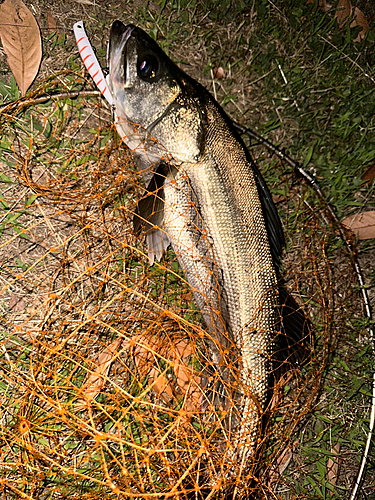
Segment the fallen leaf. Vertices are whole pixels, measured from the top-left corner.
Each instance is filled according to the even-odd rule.
[[[118,338],[109,345],[104,351],[100,353],[95,362],[96,367],[94,371],[80,389],[80,392],[83,397],[77,400],[74,406],[75,411],[81,411],[88,408],[92,400],[96,398],[105,385],[110,366],[116,356],[116,352],[123,339]]]
[[[0,36],[4,51],[6,53],[9,66],[21,91],[21,95],[25,95],[27,90],[37,75],[41,61],[42,53],[41,37],[38,25],[33,15],[21,0],[5,0],[0,5],[0,16],[1,20],[0,29]]]
[[[187,302],[191,302],[193,299],[193,295],[191,291],[187,292],[182,294],[182,299],[186,301]]]
[[[220,79],[224,78],[225,74],[224,69],[221,67],[217,67],[219,68],[215,68],[212,70],[214,78],[216,79]]]
[[[327,475],[329,483],[334,486],[337,482],[338,476],[338,467],[339,469],[338,457],[340,450],[340,443],[336,443],[335,445],[331,447],[331,453],[336,456],[332,457],[329,457],[327,464]]]
[[[289,445],[285,448],[276,459],[276,463],[273,463],[269,471],[269,476],[268,483],[271,488],[273,483],[278,482],[281,476],[288,466],[293,456],[293,451],[295,447],[299,442],[297,441]]]
[[[193,411],[200,407],[201,387],[201,379],[195,372],[188,362],[193,352],[191,344],[184,340],[175,343],[171,338],[167,343],[165,338],[148,337],[142,335],[136,337],[125,343],[124,347],[132,350],[134,359],[140,380],[148,377],[148,384],[156,395],[161,398],[167,403],[173,401],[177,402],[182,396],[184,400],[184,410]],[[96,368],[79,390],[83,397],[77,400],[74,406],[75,411],[80,411],[86,409],[104,387],[110,366],[114,359],[121,340],[117,339],[108,346],[98,357],[95,362]],[[172,366],[176,380],[166,376],[165,371],[161,369],[158,363],[162,358],[167,364],[167,369]]]
[[[361,42],[366,34],[370,29],[369,23],[368,23],[367,19],[361,10],[356,7],[355,7],[353,16],[353,20],[350,26],[352,27],[356,27],[357,26],[362,27],[362,29],[358,34],[358,36],[352,41],[357,42]]]
[[[366,17],[361,10],[356,7],[355,6],[354,10],[350,0],[339,0],[337,7],[336,13],[335,15],[340,29],[351,19],[350,28],[361,27],[362,29],[357,36],[353,41],[356,42],[361,42],[367,32],[369,31],[370,27]]]
[[[23,298],[18,296],[14,294],[10,295],[9,306],[14,312],[19,312],[24,310],[26,306],[24,301]]]
[[[55,19],[50,11],[47,11],[47,25],[48,33],[50,34],[54,34],[55,32],[57,36],[57,40],[60,41],[62,39],[62,35],[57,25],[57,23]]]
[[[350,1],[351,0],[339,0],[335,16],[340,29],[344,26],[344,25],[349,19],[351,15],[352,11],[352,5]]]
[[[323,12],[327,12],[332,9],[332,4],[329,3],[325,0],[319,0],[318,4],[320,8]]]
[[[369,211],[362,213],[356,214],[346,218],[342,222],[342,224],[352,231],[356,235],[359,240],[363,240],[375,238],[375,211]]]
[[[287,201],[287,197],[284,195],[272,195],[272,199],[274,204],[277,204],[282,202]]]
[[[148,381],[154,392],[163,399],[167,403],[172,400],[176,398],[176,395],[173,390],[170,381],[162,374],[160,372],[156,367],[152,367],[148,374]]]
[[[371,184],[375,178],[375,163],[374,163],[362,174],[361,179],[366,184]]]
[[[197,376],[193,367],[188,364],[189,360],[193,354],[193,352],[191,344],[185,341],[181,341],[176,344],[176,356],[173,364],[174,368],[174,372],[177,382],[185,397],[186,407],[187,410],[191,410],[199,408],[202,394],[201,388],[202,384],[201,378]]]
[[[171,340],[168,342],[163,338],[158,339],[154,337],[146,338],[143,336],[132,342],[133,344],[133,355],[140,378],[144,378],[148,375],[148,382],[153,391],[166,402],[173,400],[178,401],[182,396],[184,399],[184,408],[188,411],[193,411],[200,407],[201,391],[201,378],[196,374],[194,369],[188,364],[193,352],[191,344],[184,340],[177,342]],[[156,362],[163,358],[167,363],[169,367],[173,367],[173,372],[176,379],[166,377]]]

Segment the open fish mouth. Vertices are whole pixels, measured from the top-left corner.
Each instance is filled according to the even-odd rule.
[[[129,61],[126,52],[126,45],[135,27],[132,25],[126,26],[120,21],[116,21],[112,24],[107,51],[107,64],[109,68],[109,74],[107,77],[107,83],[112,93],[114,92],[114,85],[121,85],[125,88],[130,88],[132,84],[129,79]]]

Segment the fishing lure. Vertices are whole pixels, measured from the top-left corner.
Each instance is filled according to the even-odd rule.
[[[112,109],[114,105],[113,97],[107,85],[106,79],[99,63],[95,55],[84,29],[82,20],[74,24],[73,28],[79,52],[84,64],[97,87]]]
[[[90,42],[89,41],[83,26],[83,22],[79,21],[73,25],[73,29],[78,47],[79,53],[85,66],[97,87],[111,108],[113,119],[118,133],[123,140],[127,135],[127,134],[124,128],[124,124],[119,120],[116,113],[114,100],[111,92],[108,86],[106,77],[104,75],[101,67],[96,57]]]

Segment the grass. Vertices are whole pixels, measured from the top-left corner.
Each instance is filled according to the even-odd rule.
[[[170,363],[173,343],[184,338],[193,346],[193,364],[200,377],[206,353],[200,340],[205,338],[196,307],[171,250],[156,267],[148,268],[143,242],[131,234],[131,219],[135,201],[143,192],[127,151],[120,144],[110,124],[110,114],[96,100],[64,98],[1,114],[0,230],[1,292],[1,431],[3,498],[119,498],[119,490],[143,498],[173,488],[187,469],[186,481],[178,489],[181,499],[199,474],[194,461],[206,445],[212,452],[212,468],[220,458],[219,446],[223,439],[219,413],[208,421],[199,413],[187,423],[179,386]],[[353,43],[357,29],[339,29],[333,15],[301,1],[216,3],[181,0],[148,4],[128,11],[93,11],[87,24],[103,65],[109,22],[116,18],[141,24],[183,68],[209,88],[234,119],[254,129],[290,153],[314,173],[339,217],[372,208],[373,187],[361,184],[361,174],[375,161],[373,32],[360,44]],[[266,431],[257,491],[262,498],[299,499],[346,498],[357,470],[368,427],[373,358],[351,262],[323,207],[312,190],[301,184],[290,169],[254,143],[251,149],[274,195],[281,196],[278,206],[286,230],[285,280],[307,310],[315,326],[317,341],[311,363],[280,381]],[[151,379],[140,375],[127,343],[132,338],[138,346],[147,341],[136,337],[143,332],[160,342],[158,349],[148,346],[160,374],[166,375],[178,397],[165,403],[150,389]],[[72,41],[67,37],[48,45],[47,54],[69,56],[68,72],[42,81],[36,93],[86,89],[88,84]],[[116,338],[123,339],[116,358],[88,412],[76,412],[73,406],[82,395],[80,391],[97,364],[100,353]],[[375,274],[372,241],[357,246],[372,299]],[[19,96],[14,81],[6,78],[0,85],[4,102],[16,101]],[[362,499],[374,495],[374,463],[370,459]],[[226,76],[221,80],[213,80],[211,70],[222,66]],[[336,478],[332,471],[332,463],[338,463]]]

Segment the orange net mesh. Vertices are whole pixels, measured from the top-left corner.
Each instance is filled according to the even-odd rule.
[[[257,445],[258,453],[244,465],[232,459],[233,438],[225,423],[226,410],[202,409],[202,382],[211,358],[201,314],[172,250],[166,251],[161,261],[149,266],[143,237],[134,237],[132,223],[136,201],[143,195],[142,180],[132,165],[131,154],[120,142],[110,122],[110,114],[96,101],[79,97],[73,100],[61,99],[1,111],[2,178],[0,232],[1,299],[0,380],[0,482],[3,498],[221,498],[234,489],[236,498],[249,498],[253,493],[262,498],[285,498],[283,491],[298,498],[296,485],[310,465],[303,462],[300,436],[323,389],[328,364],[339,336],[347,327],[341,318],[358,315],[352,290],[353,272],[334,229],[326,219],[314,195],[303,186],[292,185],[292,176],[283,173],[283,165],[267,160],[269,172],[276,172],[280,180],[269,185],[278,193],[278,205],[287,237],[283,279],[314,325],[316,341],[310,361],[302,367],[290,365],[277,377]],[[77,77],[62,76],[68,90],[76,84]],[[293,471],[288,478],[282,476],[293,455]],[[60,81],[48,83],[51,90],[61,88]]]

